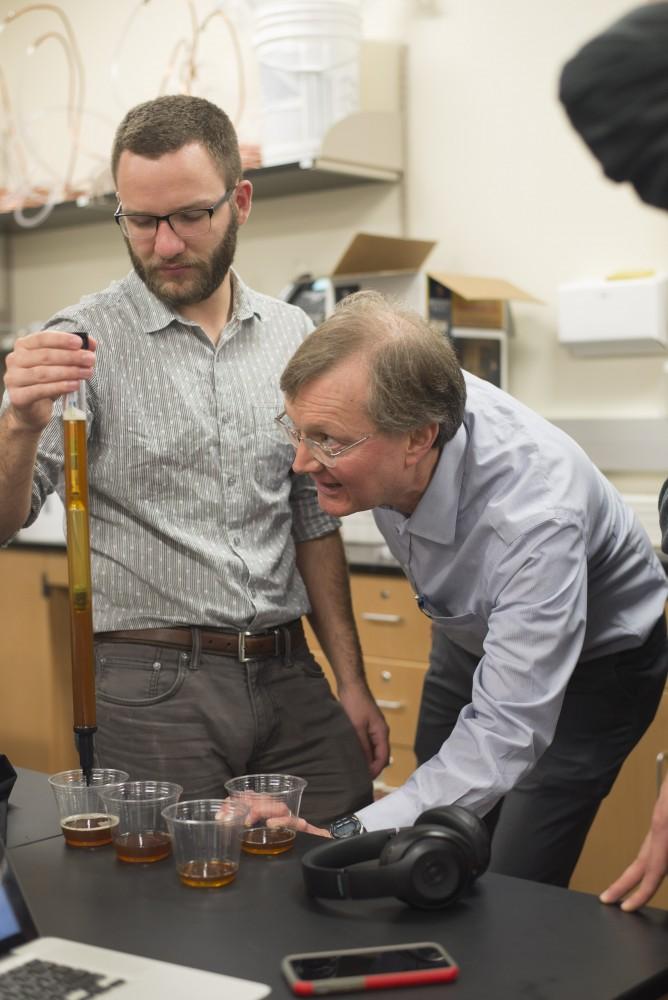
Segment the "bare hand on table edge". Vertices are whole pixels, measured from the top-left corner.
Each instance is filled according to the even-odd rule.
[[[656,892],[668,871],[668,774],[663,782],[652,816],[649,831],[643,842],[637,857],[614,883],[603,892],[599,898],[603,903],[615,903],[628,893],[632,893],[621,904],[621,909],[627,912],[631,912],[646,904]]]

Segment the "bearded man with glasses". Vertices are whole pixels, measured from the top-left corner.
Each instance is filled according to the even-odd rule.
[[[51,318],[46,329],[19,340],[7,360],[6,391],[0,423],[0,539],[33,522],[49,492],[63,492],[62,395],[86,380],[94,621],[97,677],[97,763],[127,770],[133,778],[168,778],[183,785],[185,797],[220,797],[228,778],[250,772],[291,772],[308,780],[301,812],[320,823],[371,801],[371,780],[388,762],[387,726],[367,687],[351,608],[347,571],[336,519],[320,511],[310,477],[291,475],[293,450],[274,421],[281,399],[277,375],[312,327],[301,310],[250,289],[232,268],[238,232],[251,211],[252,184],[243,177],[236,133],[225,112],[201,98],[180,95],[159,98],[130,109],[115,134],[111,164],[119,202],[114,216],[134,267],[128,276]],[[338,678],[339,702],[332,697],[324,675],[307,648],[300,620],[306,613]],[[85,350],[79,333],[89,335]]]

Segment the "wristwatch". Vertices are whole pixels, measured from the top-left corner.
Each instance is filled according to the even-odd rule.
[[[336,819],[330,824],[329,829],[330,835],[335,839],[346,839],[366,832],[362,823],[358,817],[354,814]]]

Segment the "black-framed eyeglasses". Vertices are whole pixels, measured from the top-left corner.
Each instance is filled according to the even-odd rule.
[[[143,213],[124,213],[120,203],[113,217],[126,238],[133,242],[151,241],[155,238],[160,223],[164,221],[182,239],[186,240],[190,238],[205,235],[211,230],[211,224],[214,213],[232,198],[238,184],[224,193],[211,207],[182,210],[164,215],[154,215]]]
[[[287,414],[284,410],[281,414],[274,418],[276,422],[282,429],[287,439],[296,450],[300,443],[304,444],[315,458],[322,464],[329,468],[334,468],[339,457],[371,438],[374,434],[368,434],[347,445],[331,446],[307,437],[293,425],[284,421]]]

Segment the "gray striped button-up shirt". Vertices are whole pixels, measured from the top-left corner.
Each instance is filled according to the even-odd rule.
[[[295,542],[317,538],[335,530],[340,522],[321,513],[310,478],[291,474],[294,451],[273,421],[283,405],[278,383],[282,369],[312,326],[298,308],[252,291],[232,272],[234,312],[215,347],[196,324],[184,319],[154,296],[134,273],[51,318],[48,328],[87,332],[97,340],[96,370],[87,388],[90,512],[95,631],[166,626],[179,623],[259,630],[297,618],[310,607],[295,561]],[[30,524],[53,489],[64,498],[61,403],[41,438],[34,478]]]

